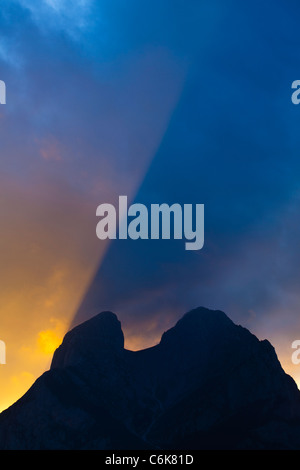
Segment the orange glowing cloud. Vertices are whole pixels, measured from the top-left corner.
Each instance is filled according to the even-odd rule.
[[[60,320],[51,317],[50,321],[53,325],[53,327],[39,332],[37,342],[39,351],[44,354],[52,357],[55,350],[59,347],[62,342],[65,332],[66,328],[65,324]]]

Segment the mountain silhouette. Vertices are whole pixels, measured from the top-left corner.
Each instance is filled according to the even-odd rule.
[[[223,312],[198,308],[184,315],[173,328],[164,333],[159,344],[149,349],[134,352],[124,349],[124,337],[118,317],[110,312],[103,312],[78,326],[67,333],[61,346],[55,351],[50,370],[44,373],[21,399],[0,415],[0,449],[218,449],[300,449],[300,393],[293,379],[284,372],[272,346],[267,340],[260,341],[246,329],[233,323]]]

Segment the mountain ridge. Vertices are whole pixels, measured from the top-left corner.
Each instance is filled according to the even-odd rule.
[[[234,324],[224,312],[200,307],[187,313],[171,328],[162,335],[160,343],[150,348],[138,351],[124,350],[124,337],[118,317],[112,312],[103,312],[75,327],[66,334],[60,347],[55,351],[50,369],[39,378],[22,398],[0,415],[0,449],[139,449],[143,448],[170,449],[213,449],[300,448],[300,393],[294,381],[283,370],[272,345],[266,340],[260,341],[244,327]]]

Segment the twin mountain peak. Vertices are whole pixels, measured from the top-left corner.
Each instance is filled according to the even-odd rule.
[[[124,337],[118,317],[110,312],[103,312],[77,326],[67,333],[61,346],[55,351],[50,370],[44,373],[21,399],[0,415],[0,449],[241,449],[300,449],[300,393],[293,379],[284,372],[272,346],[267,340],[260,341],[246,329],[233,323],[223,312],[200,307],[184,315],[173,328],[164,333],[159,344],[141,351],[124,350]]]

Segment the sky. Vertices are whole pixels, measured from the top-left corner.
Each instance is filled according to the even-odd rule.
[[[232,320],[248,328],[261,339],[267,338],[271,341],[285,370],[300,384],[300,366],[293,365],[291,343],[300,337],[300,222],[300,132],[300,109],[291,102],[291,83],[300,78],[298,16],[300,8],[295,0],[289,2],[218,0],[126,0],[40,0],[2,0],[0,8],[0,79],[6,81],[7,105],[0,105],[0,209],[1,225],[0,248],[0,337],[7,345],[7,364],[0,366],[0,410],[5,408],[21,396],[41,373],[49,367],[53,352],[69,328],[103,310],[113,310],[122,322],[128,349],[140,349],[150,346],[188,310],[201,306],[225,311]],[[96,236],[96,207],[102,203],[117,203],[119,195],[127,195],[129,200],[147,205],[158,203],[205,204],[205,244],[201,251],[185,251],[184,240],[124,240],[100,241]]]

